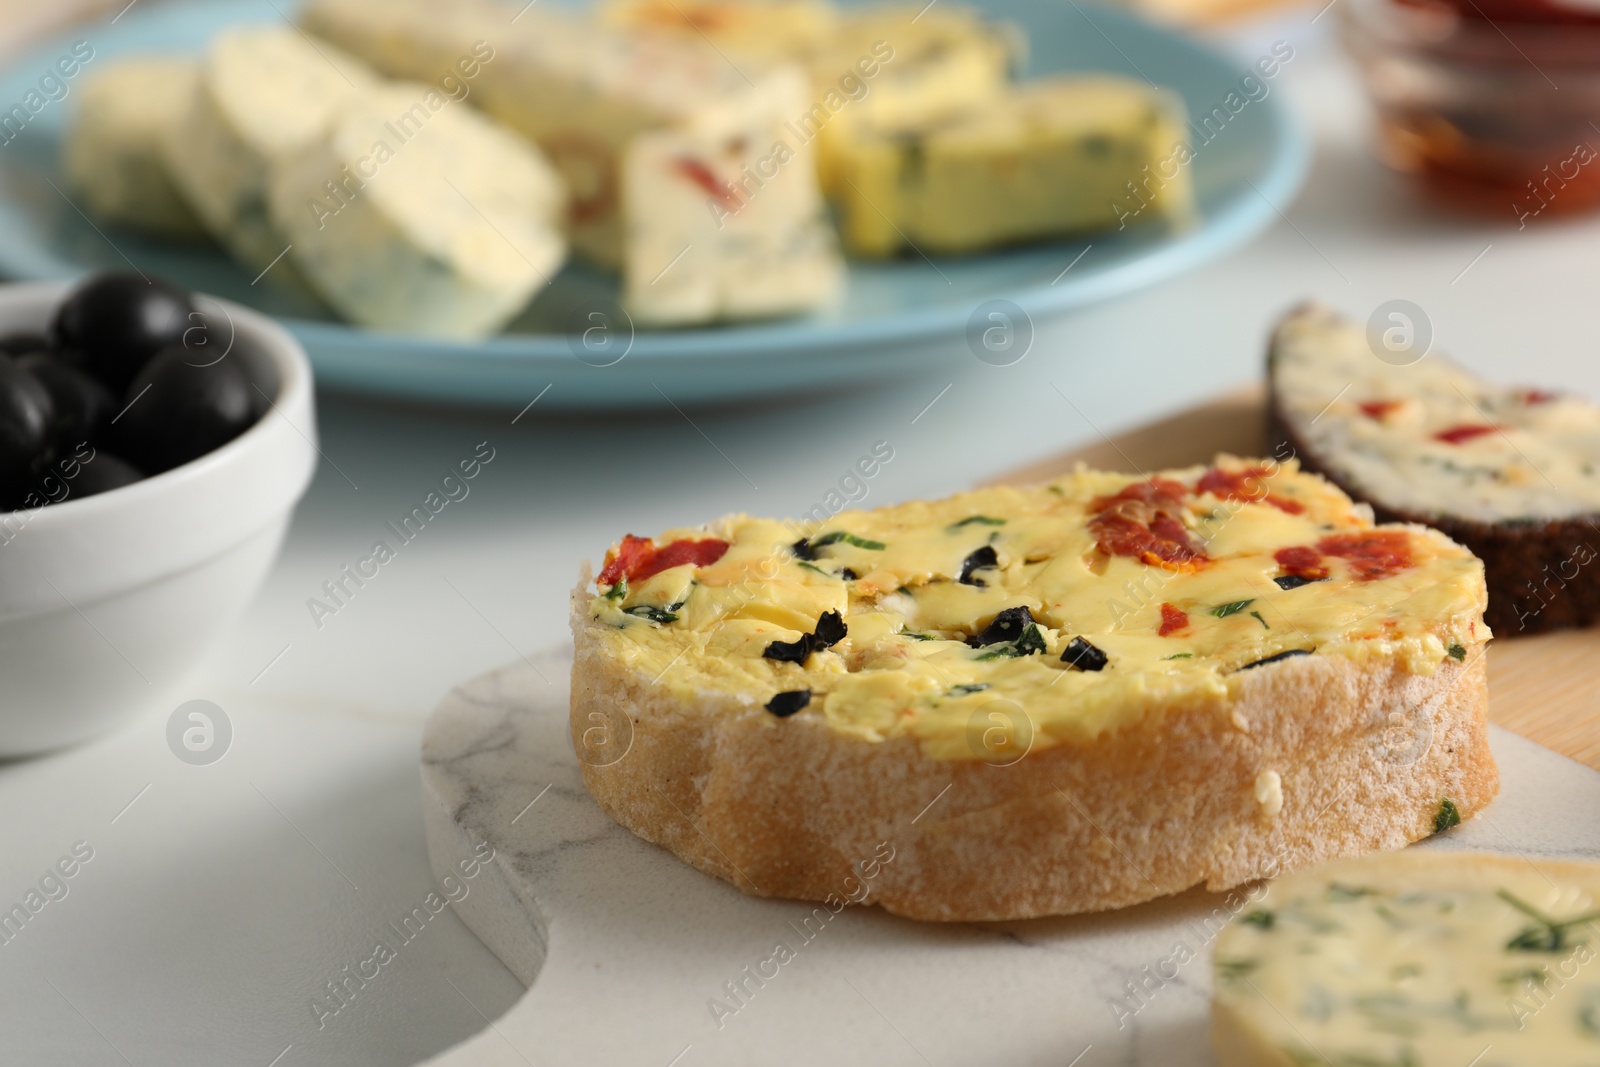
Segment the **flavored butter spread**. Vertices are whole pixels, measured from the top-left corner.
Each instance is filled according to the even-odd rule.
[[[869,742],[910,735],[935,758],[970,758],[967,723],[988,701],[1005,700],[1024,710],[1034,729],[1033,747],[1097,737],[1184,704],[1211,703],[1222,715],[1244,672],[1308,653],[1390,663],[1424,675],[1486,641],[1482,564],[1444,536],[1418,527],[1374,527],[1368,511],[1319,478],[1287,465],[1219,457],[1217,465],[1137,476],[1082,470],[1043,486],[989,488],[948,498],[836,515],[819,527],[737,515],[651,539],[629,537],[609,551],[588,609],[612,655],[674,692],[722,691],[774,715],[821,715],[831,727]]]
[[[1406,347],[1417,342],[1398,321],[1372,345],[1363,326],[1319,307],[1292,314],[1280,327],[1274,341],[1273,376],[1278,402],[1288,425],[1345,485],[1399,513],[1423,516],[1452,516],[1491,524],[1523,520],[1544,521],[1600,512],[1600,408],[1578,398],[1535,389],[1498,387],[1485,382],[1438,354],[1419,355]],[[1378,359],[1374,351],[1393,353]]]
[[[1582,865],[1426,850],[1342,862],[1276,882],[1257,908],[1244,913],[1218,937],[1214,959],[1216,1032],[1220,1060],[1230,1064],[1330,1064],[1342,1067],[1590,1067],[1600,1058],[1600,900],[1600,868]]]

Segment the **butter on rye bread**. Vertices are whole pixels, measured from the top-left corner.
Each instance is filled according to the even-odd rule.
[[[1275,327],[1268,354],[1271,439],[1278,454],[1294,454],[1387,520],[1428,523],[1469,548],[1484,561],[1491,598],[1486,621],[1504,637],[1600,623],[1600,536],[1600,406],[1560,391],[1491,384],[1438,352],[1399,351],[1382,359],[1363,325],[1313,303],[1292,309]]]
[[[999,920],[1117,908],[1202,885],[1214,891],[1332,858],[1401,846],[1432,833],[1443,799],[1468,818],[1494,797],[1499,781],[1486,739],[1482,564],[1459,545],[1423,526],[1373,526],[1370,511],[1294,464],[1219,456],[1213,465],[1140,476],[1080,470],[1043,486],[988,488],[937,501],[842,513],[798,541],[790,524],[739,515],[613,546],[596,581],[586,573],[573,595],[572,735],[587,786],[605,811],[632,831],[751,894],[823,900],[858,857],[888,840],[897,862],[873,882],[870,901],[913,919]]]

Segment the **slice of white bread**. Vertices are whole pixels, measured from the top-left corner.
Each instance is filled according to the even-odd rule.
[[[585,577],[573,594],[572,735],[590,792],[620,824],[752,894],[826,900],[864,894],[894,913],[929,920],[998,920],[1109,909],[1204,885],[1216,891],[1338,856],[1399,847],[1432,833],[1445,800],[1466,818],[1493,798],[1499,781],[1486,740],[1482,565],[1456,543],[1420,526],[1372,528],[1370,512],[1294,465],[1219,457],[1216,465],[1143,477],[1083,471],[1037,488],[989,488],[940,501],[837,514],[820,526],[735,518],[614,547],[597,584]]]
[[[1223,1067],[1295,1067],[1312,1064],[1454,1067],[1516,1064],[1543,1067],[1585,1067],[1600,1061],[1600,971],[1591,966],[1600,911],[1600,864],[1444,851],[1430,848],[1336,863],[1281,879],[1218,936],[1214,954],[1213,1041]]]
[[[1590,566],[1600,555],[1600,408],[1581,398],[1547,390],[1500,386],[1485,381],[1439,353],[1421,350],[1415,324],[1399,318],[1379,323],[1380,333],[1324,307],[1308,304],[1292,310],[1275,328],[1268,356],[1272,442],[1278,455],[1296,455],[1307,468],[1320,471],[1355,498],[1370,503],[1381,520],[1428,523],[1469,548],[1484,561],[1490,598],[1486,621],[1502,637],[1600,622],[1600,568]]]

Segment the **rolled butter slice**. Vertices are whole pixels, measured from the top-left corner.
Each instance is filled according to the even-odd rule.
[[[763,67],[801,60],[840,37],[843,13],[829,0],[602,0],[597,9],[601,22],[624,30],[675,35],[689,42],[720,49],[742,66],[747,63]]]
[[[541,4],[507,14],[502,5],[484,0],[384,0],[312,0],[301,20],[394,76],[431,79],[451,52],[464,55],[480,40],[488,46],[472,84],[471,102],[540,146],[566,180],[571,194],[569,225],[574,249],[606,268],[622,269],[625,256],[620,184],[624,155],[638,134],[672,127],[714,130],[727,113],[744,114],[753,98],[770,100],[761,71],[742,72],[697,36],[693,43],[667,35],[627,31]],[[769,120],[775,125],[790,115],[776,113]]]
[[[703,49],[710,44],[744,70],[767,69],[787,63],[800,64],[811,80],[810,93],[801,109],[786,118],[794,137],[804,144],[814,140],[825,193],[839,192],[834,143],[844,126],[857,121],[916,123],[968,109],[999,94],[1026,53],[1025,40],[1018,29],[972,8],[956,6],[894,5],[847,11],[815,0],[609,0],[601,5],[602,18],[613,25],[643,32],[675,35]]]
[[[869,8],[848,13],[828,47],[809,53],[805,62],[814,77],[816,97],[806,113],[794,121],[797,129],[818,132],[819,163],[824,189],[830,197],[846,196],[850,190],[842,178],[839,157],[849,143],[851,126],[862,123],[916,127],[968,112],[1007,93],[1012,72],[1026,63],[1027,39],[1019,28],[971,7],[910,5]]]
[[[261,271],[280,256],[288,243],[272,226],[266,202],[268,178],[276,164],[294,157],[324,134],[333,118],[352,99],[376,86],[376,77],[364,64],[326,43],[315,43],[291,27],[262,26],[226,30],[213,40],[205,56],[187,119],[164,144],[170,169],[178,185],[212,234],[247,266]]]
[[[1188,216],[1194,205],[1182,104],[1175,96],[1129,79],[1110,76],[1061,76],[1025,83],[964,112],[911,123],[850,122],[831,141],[846,247],[861,255],[886,256],[917,248],[928,253],[961,253],[1025,241]]]
[[[1214,960],[1213,1039],[1222,1067],[1299,1067],[1316,1064],[1428,1067],[1587,1067],[1600,1063],[1600,969],[1592,965],[1600,949],[1600,865],[1427,849],[1335,863],[1283,878],[1218,936]],[[1441,804],[1440,825],[1448,825],[1452,811]]]
[[[775,316],[815,309],[834,299],[845,269],[820,191],[812,150],[797,143],[772,117],[804,99],[804,81],[798,69],[788,68],[763,77],[742,115],[727,107],[713,120],[682,130],[665,130],[638,136],[627,153],[622,172],[624,235],[624,302],[634,319],[641,324],[682,324]]]
[[[203,237],[206,231],[174,181],[162,147],[186,117],[199,75],[199,62],[187,57],[148,57],[116,61],[85,76],[65,138],[62,163],[70,187],[89,213],[100,219],[159,236],[188,239]]]
[[[538,151],[521,138],[429,85],[397,82],[353,102],[314,146],[276,169],[270,195],[273,223],[292,244],[291,258],[326,300],[351,320],[373,328],[464,338],[483,336],[502,327],[559,268],[566,250],[557,222],[565,197],[558,177]]]

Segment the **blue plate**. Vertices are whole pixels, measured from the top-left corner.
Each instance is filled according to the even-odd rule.
[[[615,316],[589,317],[616,295],[613,281],[580,265],[569,266],[504,335],[474,343],[440,341],[346,326],[309,301],[268,288],[214,249],[174,246],[89,222],[67,199],[58,164],[61,132],[73,100],[47,102],[18,136],[0,146],[0,273],[24,280],[65,280],[101,268],[137,268],[275,314],[306,345],[321,383],[348,390],[438,401],[519,407],[540,394],[542,408],[611,408],[713,402],[759,395],[822,391],[927,368],[929,361],[983,347],[983,330],[1013,323],[1012,346],[1027,342],[1029,323],[1157,282],[1217,257],[1263,230],[1297,190],[1306,166],[1306,143],[1275,93],[1241,107],[1196,153],[1192,166],[1201,218],[1179,231],[1147,226],[1085,239],[1045,243],[985,255],[851,264],[846,299],[827,313],[780,321],[699,329],[635,332]],[[1181,36],[1112,9],[1028,0],[983,0],[985,8],[1024,27],[1030,41],[1032,74],[1096,70],[1149,76],[1180,93],[1195,117],[1221,109],[1248,69]],[[217,0],[134,8],[113,24],[87,27],[12,59],[0,73],[0,102],[21,101],[74,39],[88,39],[95,52],[88,69],[120,54],[199,50],[214,31],[229,24],[282,20],[271,0]],[[571,326],[591,328],[587,350]],[[995,363],[1017,357],[1012,354],[983,352]]]

